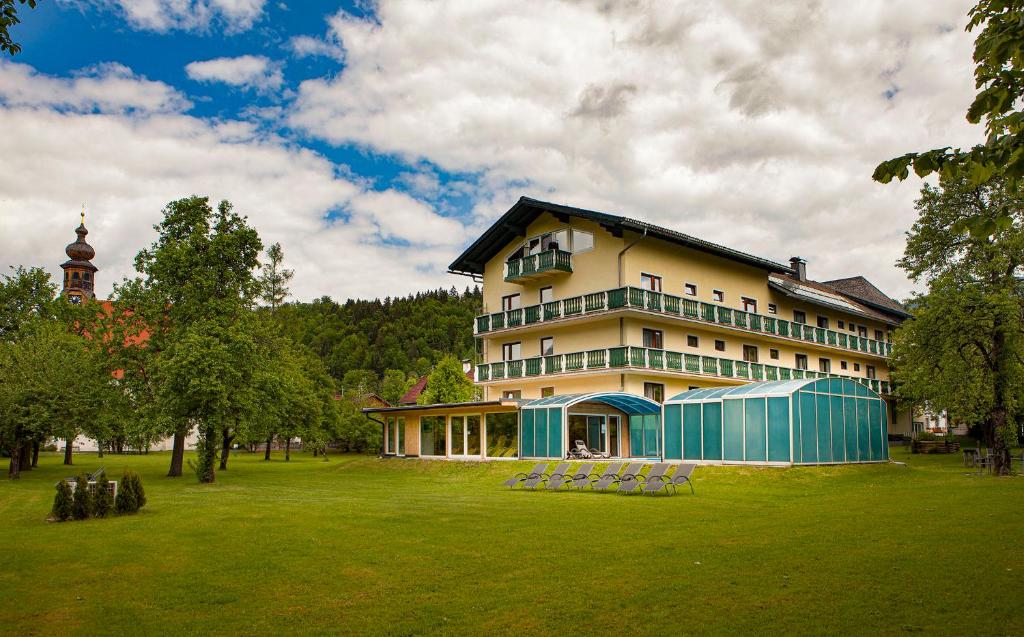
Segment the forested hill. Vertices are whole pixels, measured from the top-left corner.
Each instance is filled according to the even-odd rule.
[[[400,370],[409,375],[422,375],[428,373],[432,365],[445,354],[452,354],[461,359],[472,358],[474,350],[473,322],[482,304],[481,289],[476,286],[461,293],[454,287],[449,290],[439,289],[402,297],[368,300],[349,300],[340,304],[327,297],[308,303],[289,303],[278,310],[289,336],[314,350],[326,363],[332,376],[342,382],[350,372],[369,371],[377,378],[381,378],[386,370]],[[357,374],[365,379],[368,374]]]

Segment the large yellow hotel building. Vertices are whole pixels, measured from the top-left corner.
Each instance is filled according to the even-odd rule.
[[[471,276],[483,283],[483,312],[474,320],[479,352],[474,376],[482,391],[482,400],[472,405],[382,411],[390,424],[401,416],[405,430],[399,434],[394,424],[385,425],[385,448],[397,452],[397,437],[424,445],[419,416],[434,417],[430,442],[436,446],[439,413],[444,420],[444,436],[462,438],[455,454],[447,442],[443,453],[410,455],[487,455],[485,412],[517,412],[527,401],[562,395],[626,393],[658,403],[694,388],[734,386],[752,382],[845,377],[865,386],[886,400],[889,430],[909,430],[909,414],[898,412],[890,394],[889,360],[892,330],[909,315],[905,308],[860,276],[821,282],[809,279],[805,262],[796,256],[785,265],[637,220],[523,197],[451,264],[451,272]],[[616,438],[627,440],[628,416],[601,402],[589,405],[585,402],[571,408],[577,417],[593,411],[601,417],[602,432],[617,426]],[[453,435],[447,414],[480,412],[478,441],[469,448],[463,419]],[[557,448],[562,456],[575,437],[564,423]],[[556,454],[516,453],[524,457]]]

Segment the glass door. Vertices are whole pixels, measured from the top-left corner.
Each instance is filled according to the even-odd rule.
[[[466,451],[465,448],[465,417],[461,416],[450,416],[450,445],[450,455],[465,455]]]
[[[466,416],[466,442],[465,446],[467,455],[477,456],[481,454],[481,416]]]
[[[620,434],[620,418],[616,415],[608,416],[608,452],[611,457],[621,457],[619,440]]]
[[[398,430],[397,435],[398,442],[397,455],[404,456],[405,454],[405,417],[397,417],[397,426]]]

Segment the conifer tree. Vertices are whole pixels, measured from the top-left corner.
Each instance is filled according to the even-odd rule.
[[[109,513],[113,506],[112,497],[110,491],[110,483],[104,471],[97,480],[96,491],[94,498],[94,511],[95,517],[104,518]]]
[[[93,499],[88,487],[88,479],[84,474],[80,474],[76,480],[76,485],[72,502],[72,517],[76,520],[83,520],[90,517],[93,510]]]
[[[60,480],[56,486],[56,492],[52,512],[53,517],[59,521],[65,521],[71,518],[73,505],[71,489],[67,480]]]
[[[138,509],[134,483],[130,471],[126,470],[120,482],[117,496],[115,500],[115,510],[120,514],[126,514],[135,512]]]

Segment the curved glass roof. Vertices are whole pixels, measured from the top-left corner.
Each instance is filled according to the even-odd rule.
[[[584,393],[557,395],[535,400],[522,405],[521,409],[568,407],[583,402],[598,402],[606,404],[620,410],[628,415],[661,414],[661,405],[655,401],[644,397],[622,392],[599,392],[597,393]]]
[[[684,392],[668,399],[665,404],[720,399],[728,397],[752,397],[787,396],[801,389],[847,395],[879,398],[878,394],[862,383],[846,378],[812,378],[775,381],[756,382],[735,386],[696,389]]]

